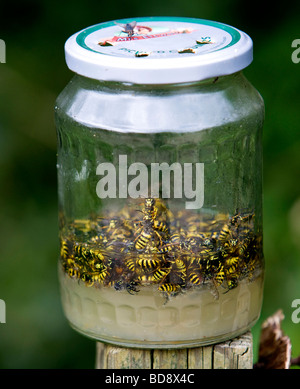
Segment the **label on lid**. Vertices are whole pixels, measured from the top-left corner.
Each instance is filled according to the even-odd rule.
[[[114,24],[108,27],[100,28],[96,26],[78,35],[77,42],[83,47],[99,53],[117,56],[126,57],[138,56],[138,54],[155,58],[160,58],[164,57],[171,58],[178,57],[182,54],[192,54],[200,55],[222,49],[233,44],[239,39],[240,35],[236,30],[228,28],[221,29],[209,24],[181,23],[169,21],[156,21],[142,22],[133,21],[126,23],[114,22]]]
[[[65,46],[67,63],[71,70],[88,77],[104,80],[143,83],[159,83],[196,81],[210,77],[230,74],[248,66],[252,59],[252,41],[246,34],[228,25],[201,19],[149,17],[113,21],[99,24],[85,29],[69,38]]]

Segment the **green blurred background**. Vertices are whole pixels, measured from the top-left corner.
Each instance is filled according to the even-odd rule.
[[[56,173],[56,138],[53,115],[54,100],[72,76],[64,61],[64,43],[70,35],[90,25],[109,20],[142,16],[180,16],[210,19],[230,24],[248,33],[254,41],[254,61],[244,73],[263,96],[266,104],[266,117],[264,131],[264,247],[266,262],[266,272],[264,301],[260,321],[253,327],[255,362],[257,358],[261,322],[278,309],[282,309],[285,316],[282,326],[292,343],[293,357],[300,355],[300,325],[292,322],[292,301],[300,298],[300,125],[299,117],[300,65],[292,62],[292,40],[300,39],[299,2],[291,1],[287,4],[273,2],[267,7],[257,0],[245,2],[236,0],[185,1],[173,0],[147,2],[138,0],[105,2],[97,1],[20,0],[7,2],[0,1],[1,12],[0,37],[6,44],[6,64],[0,64],[0,183],[1,187],[0,220],[0,298],[6,302],[6,324],[0,324],[0,368],[93,368],[95,361],[95,343],[71,330],[62,313],[56,270],[58,251],[57,196]]]

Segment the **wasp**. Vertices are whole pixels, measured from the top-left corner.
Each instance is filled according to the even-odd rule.
[[[75,267],[79,268],[78,264],[77,264],[75,259],[73,255],[72,255],[70,256],[69,256],[65,259],[62,261],[64,267],[67,269],[71,267]]]
[[[179,233],[175,233],[173,234],[172,234],[170,238],[170,242],[171,244],[180,246],[182,243],[182,235]]]
[[[157,207],[155,207],[156,200],[153,198],[146,198],[144,204],[144,208],[142,212],[144,213],[144,220],[150,220],[152,221],[156,219],[157,215]]]
[[[158,290],[164,292],[168,295],[175,294],[179,292],[181,288],[181,286],[177,284],[165,283],[158,287]]]
[[[207,270],[211,270],[219,267],[220,262],[221,258],[221,254],[219,251],[215,251],[211,249],[205,249],[200,252],[200,261],[202,264],[203,269],[204,268]],[[205,263],[205,266],[203,266],[204,265]]]
[[[142,226],[138,231],[142,231],[136,240],[135,245],[135,249],[140,250],[145,249],[147,245],[150,241],[154,233],[155,233],[159,240],[160,245],[162,245],[162,238],[159,232],[165,232],[167,229],[164,223],[156,220],[157,212],[157,207],[155,207],[155,199],[151,198],[146,198],[144,204],[144,208],[142,211],[144,215],[143,217]]]
[[[174,265],[173,270],[180,274],[181,277],[184,278],[186,277],[186,266],[183,260],[178,258],[177,257],[173,263],[175,266]]]
[[[214,277],[215,282],[216,286],[220,286],[223,282],[225,278],[225,273],[223,264],[217,271]]]
[[[199,274],[195,272],[191,272],[189,275],[188,279],[191,284],[192,282],[192,284],[197,286],[200,285],[202,280],[200,275]]]
[[[226,271],[226,273],[232,275],[236,273],[237,273],[239,261],[239,257],[230,257],[226,259],[224,264]]]
[[[115,257],[111,257],[106,267],[109,268],[110,281],[113,283],[121,278],[127,277],[128,275],[127,267],[125,265],[124,267],[124,262],[123,258],[113,256]]]
[[[187,237],[196,235],[197,233],[197,228],[196,224],[192,223],[193,224],[189,224],[187,228]]]
[[[126,289],[128,292],[128,293],[132,294],[137,293],[140,291],[137,289],[140,284],[138,283],[140,282],[132,281],[131,282],[126,284]],[[133,292],[135,293],[132,293]]]
[[[201,237],[199,236],[192,236],[194,237],[189,237],[186,241],[184,245],[183,245],[185,249],[190,250],[198,249],[201,243]]]
[[[126,289],[128,293],[133,295],[134,294],[139,292],[138,287],[141,284],[138,282],[133,280],[129,282],[125,282],[120,280],[120,281],[115,282],[114,287],[114,289],[118,291]]]
[[[105,245],[107,242],[107,238],[104,236],[99,234],[99,235],[92,236],[90,240],[90,243],[93,244],[97,244],[98,246],[103,245]]]
[[[250,259],[248,263],[247,264],[246,269],[246,273],[247,275],[249,280],[252,280],[253,276],[253,274],[258,264],[258,260],[257,257],[253,257],[255,258]]]
[[[249,238],[251,237],[247,237],[240,242],[239,241],[238,248],[238,254],[241,258],[246,259],[248,258],[252,250],[253,246],[253,239]]]
[[[83,281],[84,282],[86,286],[93,286],[93,285],[95,281],[95,277],[92,275],[88,273],[83,273],[80,277],[81,281]]]
[[[92,231],[92,225],[90,220],[88,219],[78,219],[74,220],[72,225],[76,231],[77,230],[78,230],[83,233],[86,234]]]
[[[173,252],[177,252],[183,250],[185,246],[185,242],[182,235],[183,234],[175,233],[170,236],[168,243],[159,248],[159,252],[162,254],[172,253]]]
[[[102,251],[98,249],[91,248],[89,251],[89,255],[92,260],[97,263],[104,263],[107,256],[107,254]],[[91,262],[90,260],[89,262]]]
[[[196,254],[197,255],[189,255],[185,257],[187,264],[187,269],[191,267],[193,268],[198,267],[201,269],[201,262],[202,264],[201,258],[200,256]]]
[[[236,265],[234,265],[226,269],[225,270],[226,274],[225,277],[227,282],[228,290],[228,291],[238,286],[238,280],[240,276],[240,272]]]
[[[164,214],[166,220],[170,223],[170,222],[174,222],[174,215],[173,213],[161,199],[157,198],[155,203],[156,209],[157,207],[157,212],[161,213],[159,214]]]
[[[87,286],[91,286],[95,283],[102,283],[109,275],[108,269],[106,268],[103,269],[103,270],[99,272],[83,273],[81,277],[81,280],[85,282]]]
[[[169,278],[171,283],[176,284],[178,284],[177,283],[181,285],[185,284],[186,280],[187,272],[186,266],[183,260],[179,258],[175,258],[175,260],[170,261],[172,265],[172,271]]]
[[[252,219],[254,217],[254,213],[244,213],[240,214],[237,214],[232,217],[231,216],[230,223],[232,225],[236,225],[242,223],[249,223]]]
[[[163,245],[163,246],[159,248],[158,254],[162,254],[162,255],[170,253],[173,251],[173,246],[170,244],[167,244]]]
[[[112,254],[110,253],[116,252],[121,253],[125,255],[131,251],[134,247],[135,246],[135,242],[131,240],[125,239],[116,240],[118,239],[113,239],[109,241],[109,242],[105,247],[105,255],[102,251],[103,256],[106,257],[110,257],[108,256]]]
[[[108,277],[110,273],[109,272],[107,268],[105,267],[104,269],[99,272],[96,272],[93,274],[95,278],[95,281],[102,282]]]
[[[114,221],[115,227],[113,227],[113,231],[111,233],[111,237],[119,240],[126,241],[132,237],[133,233],[132,227],[133,226],[129,225],[128,221],[124,220],[122,222],[118,221],[119,222]]]
[[[154,271],[154,272],[146,274],[143,274],[138,276],[138,280],[140,283],[147,284],[155,283],[156,284],[163,282],[169,274],[171,270],[170,268],[159,268]]]
[[[229,239],[229,240],[223,243],[219,250],[221,251],[224,259],[225,259],[229,256],[233,256],[238,255],[238,240],[236,239]]]
[[[84,268],[88,271],[92,272],[103,271],[101,270],[105,269],[105,265],[101,262],[95,262],[94,260],[90,260],[87,265],[86,263],[84,266]]]
[[[145,249],[147,245],[152,237],[152,232],[146,229],[144,229],[138,237],[135,242],[135,247],[137,250],[141,250]]]
[[[219,251],[216,252],[212,252],[208,257],[202,259],[199,264],[202,272],[205,277],[206,278],[210,278],[214,275],[212,274],[218,274],[220,271],[220,273],[217,278],[221,277],[223,272],[222,265],[222,259]]]
[[[156,230],[158,230],[164,233],[169,233],[169,230],[166,224],[166,223],[160,221],[154,220],[153,223],[153,228]]]
[[[161,262],[158,258],[153,256],[154,255],[148,254],[150,255],[145,255],[140,257],[137,261],[137,263],[143,270],[147,271],[151,271],[154,270],[159,266]]]
[[[154,282],[160,282],[164,280],[169,274],[171,270],[170,268],[159,268],[152,274],[152,278]]]
[[[238,286],[238,282],[237,279],[233,278],[228,278],[227,281],[228,291],[233,289]]]
[[[225,242],[231,235],[231,230],[229,225],[227,224],[225,224],[219,233],[218,238],[220,242]]]
[[[106,229],[106,231],[108,234],[112,234],[116,233],[116,229],[120,226],[120,221],[117,219],[112,219],[110,220],[108,225],[103,227],[103,229]]]
[[[67,274],[72,278],[80,278],[81,275],[80,270],[77,269],[73,267],[69,267],[68,269],[67,267]]]
[[[201,246],[211,250],[215,248],[215,241],[210,238],[206,237],[205,237],[201,243]]]
[[[151,274],[141,274],[137,277],[137,281],[140,285],[141,284],[147,285],[153,282],[153,278]]]
[[[136,268],[136,261],[134,259],[130,258],[126,260],[125,263],[125,264],[127,267],[131,272],[135,272]]]
[[[219,232],[215,231],[213,231],[210,236],[210,239],[213,241],[217,241],[219,237]]]
[[[212,257],[214,253],[213,249],[209,248],[203,248],[205,249],[201,249],[196,257],[199,265],[203,266],[204,263],[208,263],[209,261]]]
[[[73,248],[75,255],[76,255],[85,259],[87,259],[90,255],[90,254],[89,250],[85,246],[81,244],[75,243],[75,246],[74,244]]]
[[[60,255],[62,259],[67,259],[69,255],[69,249],[67,241],[63,239],[61,239],[60,242]]]

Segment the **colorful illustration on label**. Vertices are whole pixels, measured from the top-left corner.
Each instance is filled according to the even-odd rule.
[[[100,41],[99,44],[101,46],[112,46],[120,42],[124,42],[148,39],[165,37],[178,34],[186,34],[191,33],[196,30],[189,28],[179,28],[173,29],[166,26],[151,26],[137,24],[136,20],[125,24],[116,22],[114,23],[120,27],[120,31],[116,33],[113,37],[108,37]]]

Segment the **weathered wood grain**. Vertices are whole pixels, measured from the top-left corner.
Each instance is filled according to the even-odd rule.
[[[249,331],[244,334],[231,340],[222,343],[201,347],[182,349],[143,349],[119,347],[98,342],[96,344],[96,369],[253,369],[253,341],[251,332]]]

